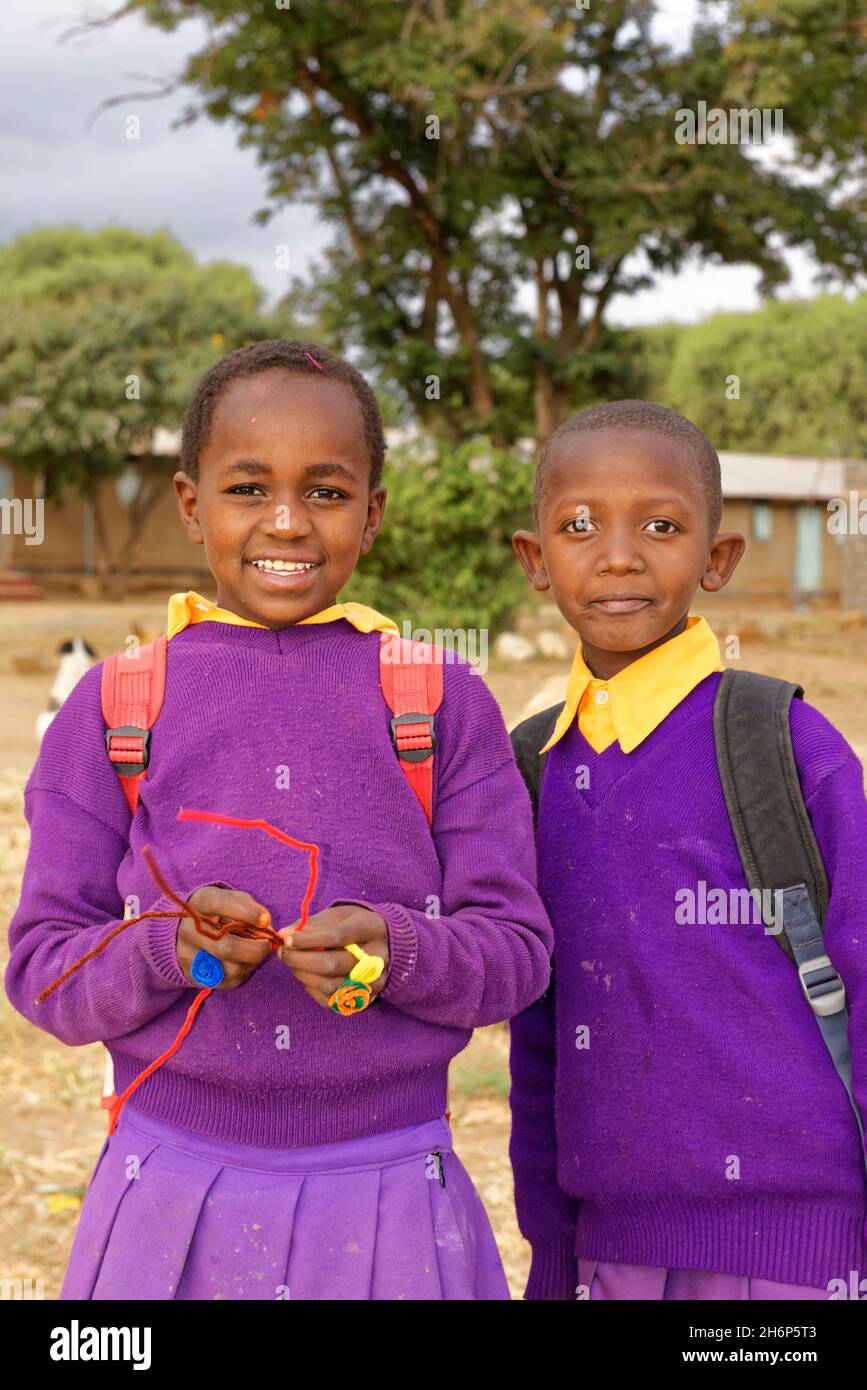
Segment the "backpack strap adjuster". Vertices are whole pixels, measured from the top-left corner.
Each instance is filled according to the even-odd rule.
[[[798,973],[803,991],[814,1013],[819,1017],[827,1017],[840,1012],[846,1008],[846,993],[842,980],[826,953],[798,964]]]
[[[101,705],[105,729],[105,746],[107,755],[116,773],[131,815],[135,815],[141,787],[150,761],[150,734],[163,705],[165,690],[167,636],[163,635],[133,651],[108,655],[103,664],[101,683]]]
[[[422,762],[432,756],[437,744],[433,715],[420,712],[409,712],[391,717],[390,722],[392,743],[399,759],[409,762]]]
[[[120,726],[106,729],[105,738],[106,753],[119,776],[132,777],[142,774],[149,765],[151,729],[133,726]],[[112,746],[112,739],[118,740],[117,746]]]

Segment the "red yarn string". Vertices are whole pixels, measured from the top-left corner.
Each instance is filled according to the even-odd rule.
[[[129,1085],[120,1096],[116,1097],[109,1110],[109,1136],[114,1135],[122,1108],[132,1093],[169,1058],[176,1053],[189,1032],[196,1016],[205,999],[213,992],[212,988],[203,988],[197,994],[189,1008],[184,1022],[176,1037],[168,1049],[146,1067]]]
[[[302,900],[298,925],[294,930],[301,930],[308,919],[310,903],[314,893],[317,879],[319,847],[314,844],[295,839],[263,819],[245,819],[223,815],[213,812],[181,808],[176,819],[188,821],[201,821],[247,829],[259,829],[272,836],[288,846],[306,851],[308,855],[308,883]]]
[[[172,889],[157,866],[150,846],[144,846],[142,855],[163,895],[171,899],[181,911],[149,911],[125,920],[112,929],[100,943],[66,970],[35,998],[39,1005],[73,974],[96,956],[121,932],[143,920],[153,918],[176,918],[180,915],[190,916],[199,933],[211,940],[218,940],[230,933],[247,938],[267,940],[273,952],[285,944],[271,924],[270,915],[263,911],[257,925],[231,921],[223,923],[218,916],[199,913]],[[183,807],[178,813],[179,820],[204,822],[245,829],[259,829],[287,845],[305,851],[308,856],[308,878],[296,930],[301,930],[306,923],[317,880],[319,846],[295,839],[263,819],[245,819]],[[147,1066],[114,1101],[109,1112],[109,1136],[115,1133],[121,1109],[131,1094],[166,1061],[177,1052],[190,1030],[200,1008],[213,989],[209,987],[199,991],[189,1008],[181,1028],[169,1048]]]

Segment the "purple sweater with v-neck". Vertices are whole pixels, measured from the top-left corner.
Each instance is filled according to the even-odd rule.
[[[867,1276],[867,1194],[856,1119],[790,961],[762,924],[736,924],[733,912],[701,911],[702,893],[747,888],[727,814],[713,746],[713,703],[720,676],[710,675],[629,755],[615,743],[597,755],[574,724],[549,753],[539,805],[539,883],[555,929],[554,982],[544,998],[512,1022],[512,1154],[519,1222],[534,1251],[527,1298],[575,1298],[578,1257],[656,1267],[701,1269],[818,1287],[855,1269]],[[855,1096],[867,1115],[867,818],[861,765],[843,738],[815,708],[795,700],[790,722],[802,788],[832,886],[824,941],[848,991]]]
[[[129,1104],[147,1114],[211,1137],[270,1148],[323,1144],[408,1127],[443,1115],[449,1060],[467,1045],[473,1027],[507,1018],[537,999],[549,981],[551,932],[536,890],[530,806],[499,710],[483,682],[466,663],[444,664],[444,698],[437,716],[432,830],[402,771],[390,740],[389,713],[379,685],[379,633],[364,634],[344,620],[275,631],[210,621],[186,628],[168,643],[165,703],[153,729],[151,760],[133,823],[117,777],[105,753],[99,665],[85,675],[49,727],[24,795],[32,836],[20,903],[10,928],[9,997],[22,1014],[70,1045],[104,1040],[113,1056],[117,1094],[174,1040],[195,994],[175,958],[176,915],[130,926],[38,1007],[34,997],[117,926],[127,899],[139,910],[168,910],[141,854],[148,843],[168,884],[184,897],[208,883],[246,890],[268,908],[278,929],[296,922],[307,879],[307,856],[259,832],[176,820],[179,807],[200,808],[244,818],[262,818],[321,849],[313,913],[340,901],[358,901],[382,914],[388,926],[390,961],[386,986],[372,1007],[347,1019],[317,1005],[278,957],[271,955],[241,987],[208,997],[181,1049],[136,1091]]]

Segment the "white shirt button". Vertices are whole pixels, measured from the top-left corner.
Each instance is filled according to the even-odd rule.
[[[609,692],[604,689],[600,689],[595,694],[594,699],[597,704],[603,705],[609,702]]]

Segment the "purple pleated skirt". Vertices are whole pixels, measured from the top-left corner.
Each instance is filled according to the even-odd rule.
[[[322,1146],[279,1150],[238,1145],[205,1138],[138,1113],[126,1105],[114,1136],[105,1142],[87,1191],[61,1294],[62,1300],[283,1300],[508,1300],[510,1295],[489,1220],[467,1172],[452,1150],[450,1129],[444,1118],[393,1132]]]

